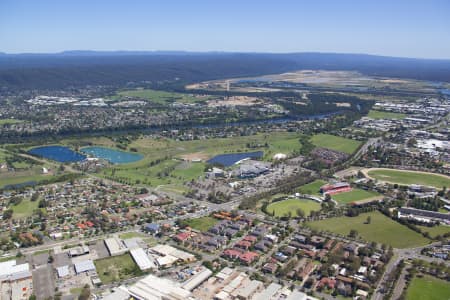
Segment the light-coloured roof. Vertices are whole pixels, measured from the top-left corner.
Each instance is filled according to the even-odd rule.
[[[162,267],[173,264],[174,263],[179,259],[175,257],[170,255],[165,255],[167,256],[159,257],[156,260],[158,265]]]
[[[130,250],[130,253],[133,259],[139,267],[142,270],[146,270],[156,268],[156,265],[150,260],[148,256],[142,248],[134,248]]]
[[[253,297],[253,300],[270,300],[282,287],[282,286],[276,283],[271,283],[268,287]]]
[[[92,260],[85,260],[74,264],[75,270],[77,274],[88,271],[96,270],[96,268]]]
[[[0,263],[0,279],[3,277],[13,275],[17,273],[22,273],[30,270],[29,265],[28,263],[21,264],[17,264],[16,260],[11,260]]]
[[[190,292],[178,286],[178,284],[170,280],[162,278],[157,277],[153,275],[148,275],[148,276],[140,280],[135,284],[128,289],[130,294],[135,297],[141,299],[149,300],[158,299],[169,299],[180,300],[189,299],[193,296]]]
[[[185,290],[191,291],[198,287],[201,284],[213,274],[214,273],[210,270],[206,268],[200,272],[191,277],[190,279],[183,283],[182,288],[187,289]]]
[[[121,243],[119,239],[115,238],[108,238],[104,240],[106,246],[111,255],[120,253],[125,251],[126,250],[125,246]]]
[[[60,278],[64,277],[69,275],[69,266],[67,265],[59,267],[55,270],[57,270],[58,276]]]

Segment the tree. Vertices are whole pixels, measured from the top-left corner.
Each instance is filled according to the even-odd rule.
[[[357,230],[353,229],[351,229],[348,236],[352,238],[356,238],[358,235],[358,234]]]
[[[303,218],[305,217],[305,213],[304,212],[301,208],[297,208],[296,211],[296,213],[299,218]]]
[[[83,288],[83,289],[80,294],[78,298],[78,300],[88,300],[90,297],[91,293],[90,288],[88,284],[86,284]]]
[[[3,219],[6,220],[11,219],[13,214],[13,210],[12,209],[8,209],[4,211],[3,214]]]

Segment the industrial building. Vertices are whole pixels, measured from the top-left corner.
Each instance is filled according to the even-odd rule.
[[[80,274],[85,272],[96,271],[96,268],[92,260],[85,260],[74,264],[74,266],[76,274]]]
[[[108,238],[104,240],[104,242],[111,256],[114,256],[121,255],[127,252],[128,250],[128,248],[117,238]]]
[[[204,269],[193,276],[182,285],[182,288],[189,291],[192,291],[199,286],[214,273],[209,269],[205,268]]]
[[[191,292],[181,287],[176,283],[168,279],[160,278],[153,275],[148,275],[148,276],[140,280],[135,284],[128,288],[127,289],[128,294],[132,297],[136,299],[145,300],[162,299],[169,300],[192,300],[196,299],[192,296]],[[117,299],[112,297],[111,299]]]
[[[1,263],[0,264],[0,299],[9,300],[28,300],[31,295],[33,290],[32,278],[32,274],[28,263],[22,264],[17,264],[16,260],[11,260]]]
[[[141,248],[134,248],[130,250],[130,253],[133,259],[141,270],[143,271],[151,269],[155,269],[157,267],[155,263],[151,260],[150,259],[146,252]]]

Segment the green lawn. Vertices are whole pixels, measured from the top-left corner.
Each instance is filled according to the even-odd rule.
[[[449,282],[433,277],[426,275],[421,278],[417,277],[414,277],[407,290],[406,297],[407,300],[446,300],[450,299],[450,286]]]
[[[208,217],[204,217],[193,219],[186,220],[183,222],[192,228],[201,231],[207,231],[207,230],[218,222],[218,220],[212,217],[206,216]]]
[[[367,116],[373,119],[402,119],[406,117],[406,115],[402,113],[397,113],[389,112],[374,110],[370,110]]]
[[[0,119],[0,125],[4,125],[11,124],[21,123],[22,122],[21,120],[11,119]]]
[[[368,191],[360,189],[355,188],[348,192],[339,193],[331,196],[336,201],[341,204],[348,204],[356,201],[367,200],[375,197],[380,196],[380,194],[372,191]]]
[[[373,178],[383,181],[393,183],[410,185],[411,184],[416,184],[437,187],[435,188],[450,187],[450,177],[442,175],[430,173],[410,171],[389,169],[372,169],[368,171],[368,175]]]
[[[350,154],[354,153],[358,147],[362,144],[362,142],[337,136],[326,134],[319,134],[312,136],[311,141],[315,146],[329,149],[345,153]]]
[[[141,275],[142,273],[134,261],[129,253],[123,255],[110,257],[94,261],[98,274],[103,284],[106,284],[114,282],[120,281]]]
[[[14,206],[14,205],[10,207],[13,211],[13,218],[15,219],[19,219],[28,217],[32,215],[34,210],[38,208],[39,201],[31,201],[28,199],[23,199],[18,205]]]
[[[147,89],[143,89],[139,90],[134,90],[120,91],[114,99],[122,99],[125,97],[133,97],[140,98],[144,100],[148,100],[160,104],[167,104],[175,102],[192,103],[197,102],[201,102],[206,100],[209,98],[203,97],[204,98],[195,97],[192,95],[162,91]]]
[[[320,187],[326,184],[327,183],[323,180],[322,180],[319,179],[312,182],[302,186],[298,189],[300,193],[314,195],[320,196],[321,195],[320,191]]]
[[[321,205],[313,200],[305,199],[289,199],[285,200],[279,201],[271,203],[267,207],[267,212],[274,212],[276,217],[280,217],[288,215],[289,212],[291,212],[293,217],[298,216],[296,211],[298,208],[302,209],[305,214],[305,216],[309,216],[311,211],[318,211],[321,209]]]
[[[352,228],[353,229],[357,230],[359,236],[368,241],[372,241],[389,245],[396,248],[406,248],[425,245],[430,241],[420,234],[396,222],[377,211],[373,212],[365,213],[355,217],[340,217],[311,222],[306,224],[313,229],[332,232],[347,236]],[[370,224],[365,224],[368,216],[370,216],[371,220]]]
[[[148,238],[149,236],[147,234],[139,232],[128,232],[126,233],[120,234],[119,237],[121,239],[140,238]]]
[[[431,235],[429,236],[433,237],[433,238],[439,235],[442,235],[450,232],[450,226],[440,225],[431,227],[423,226],[418,226],[423,232],[427,232]]]

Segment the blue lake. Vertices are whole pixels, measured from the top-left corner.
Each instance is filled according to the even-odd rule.
[[[30,154],[63,163],[70,162],[76,162],[84,160],[86,156],[77,152],[76,152],[69,148],[64,146],[44,146],[38,147],[32,149],[27,152]]]
[[[80,151],[92,157],[100,158],[108,161],[115,164],[119,164],[135,162],[140,160],[144,157],[141,154],[122,151],[108,148],[104,147],[93,146],[91,147],[86,147],[81,149]]]
[[[222,165],[226,167],[230,166],[243,159],[250,158],[261,158],[263,155],[263,151],[255,151],[257,152],[238,153],[224,154],[218,155],[214,157],[207,161],[207,162],[212,164],[217,163]]]

